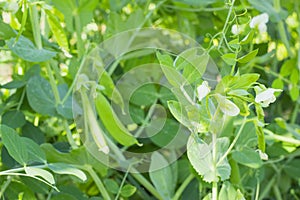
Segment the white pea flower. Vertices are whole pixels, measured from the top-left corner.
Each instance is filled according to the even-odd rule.
[[[257,86],[255,88],[256,94],[255,101],[256,103],[260,103],[262,107],[268,107],[270,103],[271,103],[275,102],[276,98],[274,94],[276,92],[280,92],[283,90],[279,89],[269,88],[265,90]]]
[[[237,116],[240,112],[240,110],[236,104],[235,104],[231,101],[227,99],[225,98],[227,97],[217,94],[216,97],[216,99],[222,112],[226,115],[231,116]]]
[[[269,20],[269,15],[266,13],[262,13],[264,14],[261,14],[257,16],[253,17],[249,24],[250,28],[258,28],[258,31],[259,29],[260,34],[264,33],[267,31],[267,27],[266,24]]]
[[[203,83],[197,87],[197,96],[199,100],[200,101],[210,93],[210,91],[211,91],[207,81],[203,81]]]
[[[240,25],[234,24],[231,29],[231,31],[234,35],[238,35],[239,34],[243,31],[243,27]]]

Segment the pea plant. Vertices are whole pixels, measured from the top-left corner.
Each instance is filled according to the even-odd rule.
[[[0,181],[0,199],[82,200],[143,199],[175,200],[186,199],[238,200],[249,199],[300,199],[300,124],[299,111],[300,29],[299,2],[291,0],[208,0],[139,0],[135,1],[99,0],[0,0]]]

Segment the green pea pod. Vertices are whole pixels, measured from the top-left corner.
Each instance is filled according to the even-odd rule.
[[[92,136],[95,142],[99,149],[99,151],[101,151],[106,154],[110,153],[109,152],[109,148],[106,143],[106,141],[104,137],[104,134],[100,127],[98,123],[95,115],[91,106],[88,98],[86,94],[82,91],[81,90],[81,94],[84,110],[87,122],[88,129],[89,129]]]
[[[97,109],[98,114],[102,121],[105,127],[116,141],[125,146],[130,146],[134,144],[141,145],[136,139],[125,127],[117,117],[106,98],[100,93],[98,93],[96,98],[95,99],[96,111]]]

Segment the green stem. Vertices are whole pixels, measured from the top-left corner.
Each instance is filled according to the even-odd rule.
[[[226,158],[233,148],[242,132],[243,129],[247,121],[247,119],[248,118],[244,117],[242,124],[238,132],[233,141],[227,150],[224,154],[219,160],[217,164],[218,165]]]
[[[131,166],[129,166],[127,170],[125,175],[124,176],[119,188],[118,192],[115,198],[115,200],[118,200],[120,194],[123,186],[129,173]]]
[[[273,191],[275,195],[276,199],[277,200],[282,200],[281,192],[280,191],[277,184],[276,183],[273,187]]]
[[[212,133],[212,151],[213,167],[214,179],[212,183],[212,200],[217,200],[218,196],[218,190],[217,186],[218,188],[217,171],[217,135],[216,133]]]
[[[2,199],[2,197],[5,191],[11,182],[12,180],[11,176],[9,176],[8,175],[7,180],[1,187],[0,194],[0,199]]]
[[[146,188],[153,196],[160,200],[163,198],[161,196],[157,191],[152,185],[145,177],[138,173],[132,173],[132,176]]]
[[[264,132],[268,134],[266,137],[267,138],[280,141],[295,145],[300,146],[300,140],[295,139],[286,137],[284,136],[279,135],[275,134],[271,131],[267,129],[263,129]]]
[[[38,49],[42,49],[42,45],[41,34],[40,34],[41,32],[39,22],[39,17],[37,9],[37,6],[34,4],[33,4],[29,6],[30,16],[32,27],[33,34],[35,43]]]
[[[60,99],[59,92],[56,85],[55,79],[54,77],[49,63],[45,63],[48,76],[49,76],[50,83],[54,96],[56,104],[57,106],[60,102]]]
[[[100,192],[105,200],[111,200],[111,199],[101,180],[91,166],[86,166],[85,168],[86,170],[91,176],[98,188]]]
[[[294,55],[290,48],[289,41],[288,41],[285,29],[284,24],[282,20],[280,20],[277,25],[277,28],[279,32],[280,37],[287,50],[290,57],[294,57]],[[280,0],[275,0],[274,3],[274,7],[277,12],[279,12],[281,9]]]
[[[74,15],[75,25],[77,39],[77,43],[78,55],[79,59],[81,59],[84,53],[84,44],[81,37],[81,23],[79,15],[76,13],[75,17]]]
[[[226,30],[231,14],[234,6],[235,0],[233,0],[229,9],[229,11],[224,25],[222,31],[222,35],[218,48],[219,50],[221,46],[225,37]]]
[[[171,199],[174,200],[178,200],[181,196],[183,192],[190,182],[194,179],[194,175],[192,174],[190,174],[184,181],[181,185],[177,190],[173,198]]]
[[[69,143],[70,144],[72,149],[77,149],[78,147],[72,136],[72,132],[70,130],[69,125],[67,121],[68,120],[65,120],[63,121],[66,132],[67,139]]]
[[[257,178],[257,183],[255,196],[255,200],[259,200],[260,184],[259,178],[258,180]]]

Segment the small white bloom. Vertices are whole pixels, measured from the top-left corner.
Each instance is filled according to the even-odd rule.
[[[210,88],[207,81],[203,81],[203,83],[197,87],[197,94],[199,101],[200,101],[210,93]]]
[[[256,150],[259,154],[260,158],[263,160],[268,160],[268,155],[260,150],[259,148],[258,150]]]
[[[268,107],[270,103],[271,103],[275,102],[276,98],[274,94],[276,92],[280,92],[283,90],[279,89],[269,88],[263,91],[262,90],[262,89],[257,86],[255,88],[256,94],[255,101],[256,103],[260,103],[262,107]]]
[[[243,31],[243,27],[240,25],[234,24],[231,29],[231,31],[234,35],[238,35],[239,34]]]
[[[216,99],[222,112],[226,115],[231,116],[237,116],[240,112],[240,110],[236,104],[235,104],[231,101],[227,99],[225,98],[227,97],[217,94],[216,97]]]
[[[269,20],[269,17],[267,13],[262,13],[264,14],[261,14],[257,16],[253,17],[249,24],[250,28],[258,28],[258,29],[260,33],[261,34],[266,32],[267,31],[267,27],[266,24]]]

